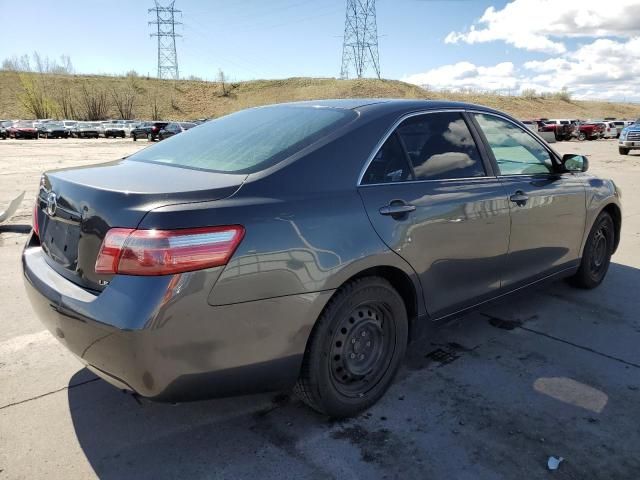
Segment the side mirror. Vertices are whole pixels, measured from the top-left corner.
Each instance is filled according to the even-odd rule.
[[[569,154],[565,154],[562,158],[562,164],[565,170],[569,172],[587,172],[589,165],[588,159],[585,155]]]

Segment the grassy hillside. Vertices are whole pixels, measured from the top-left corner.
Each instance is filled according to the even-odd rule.
[[[106,94],[109,115],[116,119],[120,116],[112,102],[112,92],[129,88],[135,90],[133,110],[135,117],[144,119],[151,118],[153,109],[157,107],[160,117],[177,120],[219,116],[247,107],[281,102],[312,99],[362,97],[377,97],[441,99],[471,102],[485,105],[505,111],[519,118],[554,117],[590,118],[614,117],[635,119],[640,116],[640,105],[585,101],[567,101],[559,99],[532,99],[484,94],[431,92],[403,82],[390,80],[346,80],[311,78],[293,78],[282,80],[264,80],[235,83],[225,86],[228,92],[225,96],[220,83],[185,80],[175,82],[137,77],[71,76],[24,74],[0,71],[0,118],[32,118],[20,101],[25,79],[42,84],[51,95],[53,108],[58,110],[56,92],[68,91],[80,117],[83,110],[81,96],[83,85],[94,92],[101,91]],[[154,107],[154,97],[158,101]]]

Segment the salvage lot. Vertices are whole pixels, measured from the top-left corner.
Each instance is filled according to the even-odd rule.
[[[69,140],[0,142],[0,205],[26,189],[25,201],[10,225],[0,227],[0,380],[0,478],[154,478],[199,477],[234,478],[480,478],[548,478],[547,459],[551,454],[565,458],[554,478],[637,478],[640,467],[640,316],[640,191],[640,155],[618,156],[616,141],[564,142],[553,145],[558,151],[590,154],[591,172],[613,178],[623,191],[623,238],[604,285],[593,291],[577,291],[560,281],[522,294],[502,304],[496,304],[443,327],[434,335],[413,344],[399,378],[381,402],[356,419],[334,422],[315,414],[286,394],[261,395],[177,405],[156,404],[121,393],[86,371],[41,325],[31,311],[22,286],[19,258],[29,227],[33,199],[43,170],[117,159],[147,145],[129,140]]]

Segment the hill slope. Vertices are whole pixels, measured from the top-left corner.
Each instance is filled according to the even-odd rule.
[[[119,118],[117,110],[112,103],[112,92],[133,87],[135,94],[133,109],[135,118],[152,118],[152,112],[156,106],[160,117],[177,120],[219,116],[248,107],[273,103],[311,99],[363,97],[377,97],[443,99],[483,104],[509,113],[520,118],[560,117],[581,118],[596,118],[611,117],[635,119],[640,116],[640,105],[589,101],[566,101],[559,99],[533,99],[485,94],[431,92],[401,81],[368,79],[348,80],[309,78],[293,78],[282,80],[261,80],[235,83],[227,85],[228,95],[223,95],[221,83],[183,80],[177,82],[139,77],[74,76],[20,74],[0,70],[0,118],[32,118],[20,101],[24,79],[41,82],[48,92],[69,91],[79,115],[83,111],[81,93],[83,85],[94,91],[103,91],[107,100],[109,116]]]

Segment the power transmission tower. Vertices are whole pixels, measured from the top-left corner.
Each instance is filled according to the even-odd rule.
[[[155,8],[149,9],[148,13],[155,12],[156,19],[149,22],[149,25],[156,25],[156,32],[151,34],[152,37],[157,37],[158,45],[158,70],[157,74],[158,78],[165,78],[177,80],[179,77],[179,72],[175,38],[183,36],[175,32],[176,25],[181,25],[182,23],[175,20],[176,14],[180,14],[181,10],[174,9],[175,0],[169,1],[167,5],[162,5],[159,0],[155,0]]]
[[[346,15],[342,57],[341,78],[349,78],[349,74],[352,68],[358,78],[362,78],[370,65],[377,77],[380,78],[380,68],[378,50],[378,41],[376,17],[375,0],[347,0]]]

